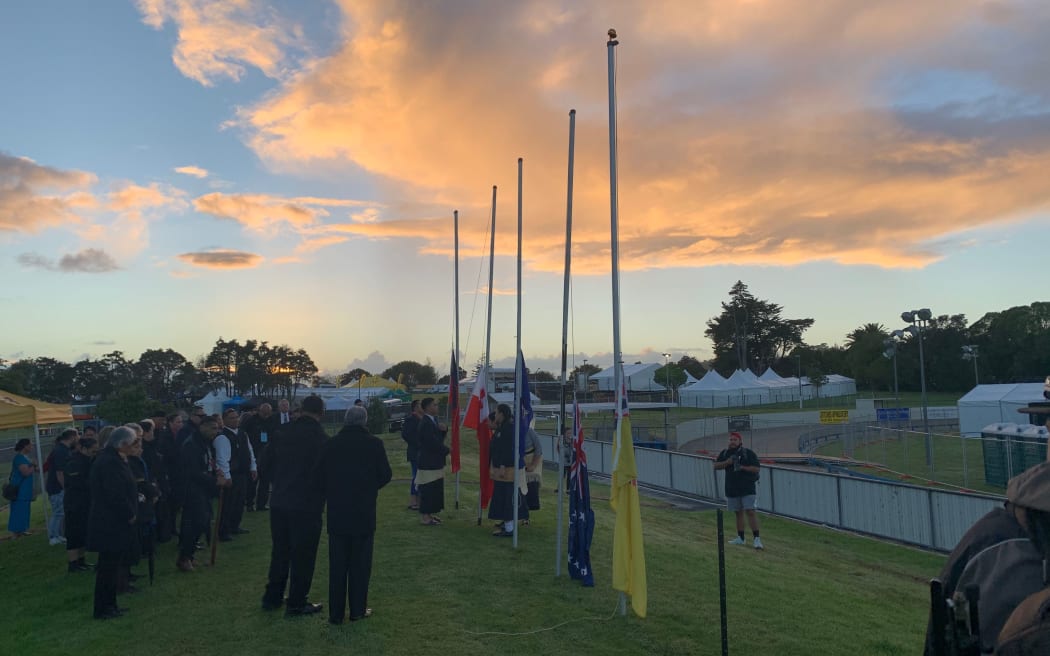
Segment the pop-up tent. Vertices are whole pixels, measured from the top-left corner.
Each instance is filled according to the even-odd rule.
[[[71,405],[47,403],[0,390],[0,430],[19,428],[33,428],[38,465],[43,462],[40,440],[40,426],[59,424],[74,424]],[[46,498],[45,477],[40,474],[39,479],[42,493]],[[47,514],[47,504],[45,504],[45,518]]]

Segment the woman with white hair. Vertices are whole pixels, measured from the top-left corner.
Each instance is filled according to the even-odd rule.
[[[90,473],[91,506],[88,521],[87,549],[98,553],[94,599],[94,619],[109,619],[121,616],[126,610],[118,607],[116,601],[118,574],[122,558],[131,544],[137,516],[139,496],[127,459],[142,443],[134,429],[123,425],[110,432],[105,448],[97,456]]]

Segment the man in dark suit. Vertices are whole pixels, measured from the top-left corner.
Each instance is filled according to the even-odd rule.
[[[99,453],[90,471],[91,506],[89,511],[87,535],[87,550],[98,552],[94,598],[94,619],[109,619],[121,616],[127,609],[118,608],[116,599],[118,576],[121,559],[131,544],[138,510],[139,496],[127,459],[140,440],[132,428],[122,426],[115,429],[110,436],[106,448]]]
[[[271,481],[270,520],[272,547],[268,581],[262,601],[263,610],[274,610],[282,606],[285,587],[288,582],[288,603],[286,617],[319,613],[324,606],[308,601],[322,525],[323,495],[314,477],[323,447],[329,440],[320,423],[324,410],[324,402],[320,397],[310,396],[303,400],[300,416],[282,428],[269,444],[265,465],[267,477]]]
[[[362,406],[354,406],[346,411],[344,428],[324,446],[316,478],[322,488],[327,506],[327,528],[329,536],[329,621],[333,624],[342,624],[349,591],[350,621],[371,617],[371,609],[367,607],[367,596],[372,564],[378,490],[390,482],[392,474],[382,441],[367,431],[367,410]]]
[[[418,468],[416,477],[419,499],[419,510],[422,525],[432,526],[441,524],[441,520],[434,515],[444,509],[444,469],[449,449],[444,443],[447,426],[437,420],[438,404],[435,398],[427,397],[422,400],[421,405],[424,414],[419,421],[418,437],[419,441]]]
[[[265,403],[259,407],[259,411],[255,419],[253,430],[258,430],[257,440],[258,446],[253,445],[258,465],[258,479],[255,486],[256,490],[248,499],[249,505],[260,511],[267,511],[270,497],[271,484],[266,475],[264,464],[269,444],[273,438],[279,431],[282,425],[282,415],[273,412],[272,405]],[[282,400],[283,405],[287,407],[287,400]],[[252,437],[251,431],[248,436]]]

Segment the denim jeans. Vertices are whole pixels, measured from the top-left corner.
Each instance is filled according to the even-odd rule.
[[[47,529],[49,538],[52,539],[63,537],[64,529],[64,490],[56,494],[50,495],[49,498],[51,503],[52,513],[48,521]]]

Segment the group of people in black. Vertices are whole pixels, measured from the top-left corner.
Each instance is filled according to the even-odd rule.
[[[207,415],[201,407],[194,407],[189,414],[154,412],[149,418],[122,426],[86,427],[82,436],[75,428],[62,432],[48,461],[57,470],[49,473],[61,488],[64,510],[64,532],[69,572],[96,570],[94,617],[102,620],[120,616],[128,610],[117,605],[116,594],[138,592],[132,568],[148,557],[152,576],[156,545],[178,539],[177,570],[191,573],[197,565],[196,554],[212,536],[214,499],[221,499],[215,526],[220,542],[248,532],[240,526],[244,510],[267,509],[270,488],[265,469],[257,465],[256,453],[265,464],[266,445],[282,426],[289,424],[298,416],[283,399],[276,414],[270,405],[227,410],[221,415]],[[85,561],[85,550],[99,553],[96,566]]]

